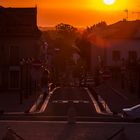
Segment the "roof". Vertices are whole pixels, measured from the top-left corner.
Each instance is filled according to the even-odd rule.
[[[13,8],[9,7],[9,8],[0,7],[0,22],[1,20],[0,24],[11,25],[15,24],[18,25],[16,24],[21,25],[35,25],[36,23],[37,9],[36,7],[28,8]]]
[[[37,9],[36,7],[24,8],[14,8],[8,7],[10,8],[5,8],[1,6],[0,7],[0,35],[1,37],[10,36],[40,36],[41,34],[37,26]]]
[[[140,20],[130,21],[123,20],[125,21],[120,21],[113,24],[109,25],[105,28],[102,30],[98,30],[90,34],[90,36],[97,38],[98,36],[98,38],[113,39],[140,39]]]
[[[133,38],[137,39],[140,38],[140,20],[137,20],[133,21],[120,21],[114,24],[108,26],[106,30],[102,32],[105,32],[104,37],[111,38],[120,38],[125,39],[123,38],[128,39],[132,38],[135,39]]]

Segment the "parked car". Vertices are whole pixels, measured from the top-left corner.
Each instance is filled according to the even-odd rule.
[[[122,114],[123,118],[136,119],[140,119],[140,104],[134,106],[133,107],[127,108],[122,109]]]
[[[111,72],[109,68],[107,67],[99,71],[100,74],[103,79],[106,80],[110,78],[111,78]]]

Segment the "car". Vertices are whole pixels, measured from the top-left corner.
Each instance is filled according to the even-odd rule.
[[[140,104],[134,106],[133,107],[127,108],[122,109],[122,114],[123,118],[136,119],[140,119]]]
[[[110,77],[111,79],[111,71],[107,68],[103,69],[105,70],[100,71],[101,77],[105,80],[109,79]]]

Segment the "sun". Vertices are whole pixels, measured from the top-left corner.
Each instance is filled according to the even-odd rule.
[[[115,3],[115,0],[103,0],[106,5],[111,5]]]

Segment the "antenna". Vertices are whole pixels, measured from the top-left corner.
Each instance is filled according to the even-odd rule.
[[[128,18],[128,9],[125,9],[124,12],[126,13],[126,17],[123,19],[126,19],[127,22]]]

